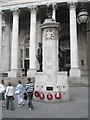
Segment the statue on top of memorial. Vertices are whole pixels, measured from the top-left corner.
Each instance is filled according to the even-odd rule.
[[[51,19],[53,14],[53,7],[51,3],[48,7],[47,5],[47,15],[48,19]]]

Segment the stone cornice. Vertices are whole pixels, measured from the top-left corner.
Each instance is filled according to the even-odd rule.
[[[64,3],[68,1],[66,0],[43,0],[45,1],[40,0],[34,1],[36,0],[29,1],[27,0],[27,2],[15,3],[11,2],[11,4],[6,3],[8,4],[3,4],[2,6],[2,10],[8,10],[12,8],[12,7],[25,8],[29,6],[32,6],[37,4],[37,6],[43,5],[47,5],[48,2],[48,4],[50,3],[54,4],[52,3]]]
[[[55,3],[65,3],[70,4],[70,1],[72,4],[72,1],[73,1],[77,2],[75,1],[79,2],[81,0],[44,0],[45,1],[41,0],[29,0],[31,1],[27,0],[22,1],[24,2],[17,0],[19,1],[14,2],[16,1],[12,1],[8,3],[7,1],[5,4],[0,4],[0,6],[3,11],[6,10],[10,10],[12,7],[25,8],[29,6],[32,6],[37,4],[37,6],[41,6],[39,5],[43,6],[41,5],[46,5],[50,3],[54,4]],[[87,2],[89,2],[88,0]]]

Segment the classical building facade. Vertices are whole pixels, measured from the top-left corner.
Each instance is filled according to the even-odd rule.
[[[68,76],[72,77],[76,77],[87,76],[89,68],[88,67],[88,47],[89,41],[88,41],[90,38],[89,31],[82,31],[81,24],[77,24],[77,16],[79,11],[82,4],[83,3],[86,8],[88,13],[90,12],[89,1],[85,1],[63,0],[43,0],[45,1],[39,0],[8,0],[4,1],[1,1],[0,8],[0,72],[2,76],[15,77],[19,76],[23,73],[27,76],[33,76],[35,75],[35,71],[38,70],[38,62],[36,58],[37,53],[38,43],[41,42],[43,46],[42,39],[42,33],[40,25],[43,23],[46,18],[47,20],[47,6],[50,4],[54,5],[53,6],[53,13],[52,17],[55,21],[59,23],[60,27],[59,32],[58,49],[58,53],[60,56],[58,55],[58,71],[68,71]],[[87,29],[89,29],[89,22],[85,25],[87,25]],[[88,17],[88,22],[90,19],[90,17]],[[52,52],[51,50],[51,54],[53,54]]]

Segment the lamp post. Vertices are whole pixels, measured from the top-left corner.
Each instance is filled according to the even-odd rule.
[[[89,21],[88,18],[89,17],[88,13],[85,8],[83,3],[80,8],[80,10],[77,16],[77,21],[80,25],[81,23],[82,31],[85,32],[89,32],[90,30],[87,30],[86,27],[86,23],[90,22]]]
[[[80,10],[77,16],[77,22],[81,25],[83,33],[84,32],[90,32],[90,29],[87,29],[86,25],[89,21],[89,15],[85,7],[84,8],[84,4],[82,4],[80,8]],[[90,41],[88,37],[87,42],[87,57],[88,61],[87,59],[88,64],[88,68],[89,72],[88,70],[88,76],[90,76],[90,52],[88,52],[88,51],[90,47],[89,44],[90,46]],[[89,81],[89,78],[88,79]]]

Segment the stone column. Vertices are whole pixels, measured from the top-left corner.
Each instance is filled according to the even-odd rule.
[[[29,69],[27,73],[28,78],[30,76],[34,77],[35,76],[36,66],[36,55],[35,57],[36,53],[36,18],[37,8],[38,7],[34,6],[30,8],[31,17],[30,18],[30,43],[29,56]]]
[[[1,61],[1,53],[2,41],[2,10],[0,10],[0,73],[1,71],[1,64],[2,66]]]
[[[57,3],[53,3],[53,13],[52,17],[56,22],[56,13]]]
[[[77,36],[77,27],[76,22],[77,24],[76,17],[76,7],[75,3],[71,3],[69,8],[70,10],[70,46],[71,60],[71,65],[70,76],[75,77],[79,77],[80,75],[80,70],[78,64],[78,51]]]
[[[90,45],[90,32],[87,32],[87,59],[88,63],[87,61],[88,69],[88,80],[90,80],[90,51],[89,53]],[[90,27],[90,22],[88,24],[88,30]],[[89,16],[89,21],[90,21],[90,17]]]
[[[18,42],[18,37],[19,27],[18,29],[19,25],[19,9],[17,8],[18,9],[14,9],[13,12],[13,23],[12,34],[12,38],[11,51],[11,74],[8,74],[12,77],[14,77],[18,76],[18,67],[19,69],[18,64],[18,51],[19,53],[18,47],[19,43]]]
[[[10,24],[6,23],[6,30],[5,43],[5,71],[9,71],[10,69]]]
[[[5,70],[5,53],[6,55],[5,50],[5,42],[6,30],[6,25],[3,17],[2,20],[2,48],[1,46],[2,50],[1,57],[1,62],[2,66],[1,67],[1,71],[4,72]]]

